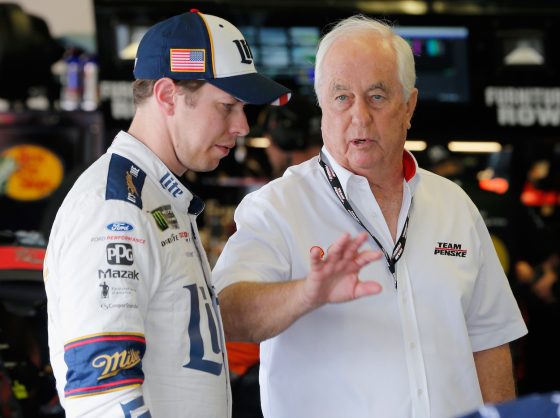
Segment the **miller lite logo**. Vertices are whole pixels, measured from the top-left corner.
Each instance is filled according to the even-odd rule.
[[[171,173],[167,172],[160,180],[160,182],[161,186],[169,192],[172,196],[176,198],[181,195],[183,194],[183,192],[180,187],[179,184]]]
[[[100,355],[93,359],[92,364],[93,367],[102,369],[101,373],[97,380],[105,379],[116,375],[123,370],[129,369],[139,364],[141,360],[141,356],[139,350],[129,349],[120,352],[116,352],[110,355],[106,354]]]
[[[246,64],[252,64],[253,62],[253,56],[249,46],[245,40],[246,39],[242,39],[238,40],[234,40],[233,42],[236,46],[240,55],[241,59],[241,63]]]

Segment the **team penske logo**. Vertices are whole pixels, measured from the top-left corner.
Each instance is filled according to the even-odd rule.
[[[92,366],[96,368],[102,368],[101,373],[97,380],[105,379],[116,375],[123,370],[130,369],[139,364],[141,360],[141,356],[138,350],[131,349],[113,353],[112,355],[107,354],[103,354],[93,359]]]
[[[467,249],[462,248],[462,244],[451,243],[445,242],[438,242],[434,250],[434,255],[442,255],[447,256],[460,257],[465,258],[467,255]]]

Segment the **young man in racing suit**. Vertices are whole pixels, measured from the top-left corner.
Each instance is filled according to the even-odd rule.
[[[231,414],[231,400],[222,326],[207,260],[199,238],[195,219],[205,205],[177,179],[187,171],[212,171],[235,145],[237,137],[246,135],[249,129],[244,110],[244,104],[284,104],[289,98],[289,90],[256,73],[249,47],[238,29],[223,19],[193,11],[159,22],[146,33],[138,49],[134,72],[136,80],[133,87],[136,112],[128,132],[120,132],[107,151],[79,178],[61,206],[53,226],[44,267],[44,275],[48,301],[50,354],[60,397],[68,417],[165,417],[228,418]]]

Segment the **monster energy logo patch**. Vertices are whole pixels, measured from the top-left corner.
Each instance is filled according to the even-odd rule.
[[[164,217],[161,213],[160,211],[156,210],[151,212],[152,215],[156,223],[160,230],[165,231],[168,227],[168,225]]]
[[[179,227],[177,219],[171,208],[171,205],[165,205],[155,209],[150,212],[154,219],[158,227],[162,232],[170,227],[174,229],[178,229]]]

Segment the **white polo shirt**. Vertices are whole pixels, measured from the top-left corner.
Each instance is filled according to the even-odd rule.
[[[261,343],[261,395],[265,418],[372,418],[446,418],[475,409],[482,401],[472,353],[504,344],[523,336],[527,331],[480,214],[466,194],[453,182],[419,168],[411,154],[404,152],[405,174],[403,200],[398,226],[399,237],[410,209],[407,241],[404,253],[396,266],[398,289],[384,259],[363,268],[361,280],[376,280],[384,286],[381,294],[346,303],[326,305],[302,317],[282,334]],[[214,280],[218,291],[237,281],[284,281],[306,277],[310,269],[309,254],[311,247],[318,246],[325,250],[346,231],[354,235],[364,230],[339,203],[316,157],[288,170],[285,175],[244,198],[234,215],[238,230],[229,240],[214,269]],[[324,156],[336,173],[351,204],[364,224],[391,255],[394,245],[390,232],[366,179],[344,169],[323,149]],[[379,249],[371,237],[366,247]]]

